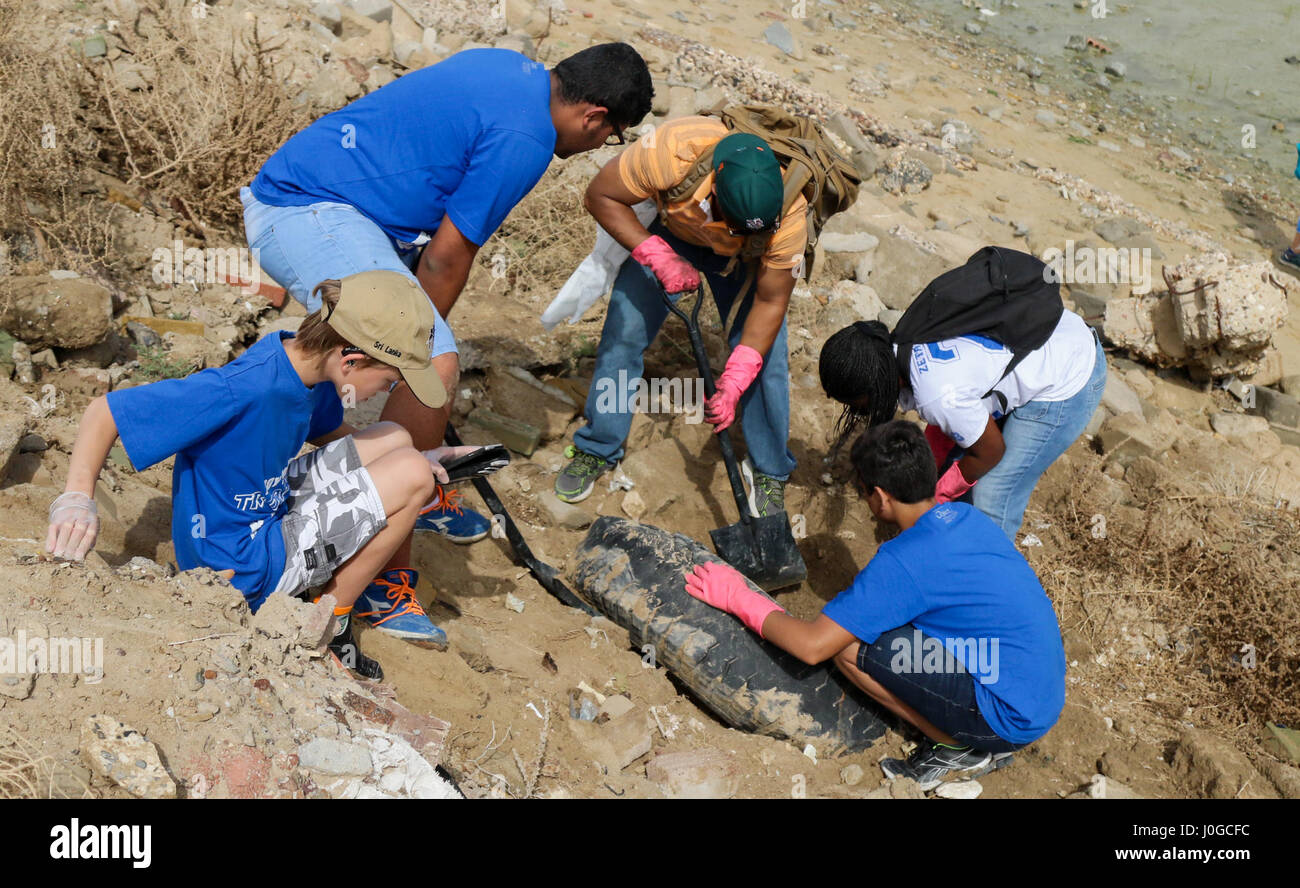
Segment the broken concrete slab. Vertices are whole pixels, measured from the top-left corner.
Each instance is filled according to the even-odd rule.
[[[468,421],[489,433],[499,443],[524,456],[531,456],[537,447],[541,436],[541,430],[537,426],[508,417],[478,406],[469,414]]]
[[[1108,369],[1107,380],[1103,394],[1101,404],[1113,414],[1133,413],[1142,414],[1142,403],[1138,396],[1116,370]]]
[[[1125,413],[1106,420],[1102,425],[1097,436],[1103,453],[1106,457],[1126,466],[1139,456],[1155,458],[1164,453],[1171,443],[1140,415]]]
[[[565,436],[569,423],[582,407],[566,391],[543,382],[525,369],[513,366],[489,367],[487,375],[488,392],[497,411],[516,420],[538,428],[540,441],[548,441]]]
[[[176,798],[177,786],[162,764],[156,747],[137,731],[111,717],[103,715],[91,715],[81,725],[80,743],[82,756],[86,763],[96,774],[115,783],[132,795],[141,798]]]

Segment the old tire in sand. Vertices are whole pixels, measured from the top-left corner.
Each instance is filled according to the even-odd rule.
[[[616,623],[629,631],[634,646],[652,645],[656,661],[671,671],[697,698],[729,725],[773,737],[812,744],[823,754],[862,750],[884,733],[885,725],[871,703],[830,664],[809,666],[747,630],[737,618],[694,599],[685,590],[685,575],[698,563],[721,560],[689,537],[607,515],[596,520],[578,550],[572,574],[577,590]]]

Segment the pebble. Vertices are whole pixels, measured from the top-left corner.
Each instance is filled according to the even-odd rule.
[[[864,771],[862,767],[856,764],[851,764],[841,769],[840,776],[843,783],[849,786],[857,785],[864,777]]]
[[[935,796],[950,799],[972,799],[977,798],[982,794],[983,788],[977,780],[966,780],[944,783],[934,790]]]

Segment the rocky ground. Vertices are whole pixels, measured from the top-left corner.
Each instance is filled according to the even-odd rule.
[[[777,101],[821,119],[867,179],[858,202],[827,229],[812,280],[798,288],[791,310],[792,448],[801,463],[787,491],[811,577],[779,600],[794,613],[811,617],[869,560],[879,538],[868,511],[843,486],[844,466],[826,460],[837,413],[816,384],[816,357],[827,335],[862,316],[892,321],[929,279],[989,242],[1034,251],[1109,247],[1150,251],[1153,287],[1067,279],[1067,300],[1105,335],[1111,368],[1105,400],[1087,436],[1048,472],[1031,502],[1020,544],[1058,606],[1070,668],[1066,709],[1053,731],[980,783],[984,797],[1296,797],[1300,773],[1268,739],[1267,720],[1295,725],[1296,634],[1294,512],[1300,493],[1300,338],[1292,315],[1297,279],[1273,263],[1281,294],[1256,266],[1289,239],[1291,207],[1244,177],[1225,189],[1213,158],[1166,132],[1144,133],[1141,117],[1047,87],[1025,60],[937,33],[882,3],[810,3],[808,17],[736,3],[590,2],[548,7],[465,3],[281,2],[205,6],[205,27],[257,28],[294,62],[288,85],[302,108],[318,114],[446,54],[478,43],[511,46],[550,63],[591,42],[625,38],[642,50],[657,80],[653,123],[737,98]],[[210,574],[170,575],[170,462],[136,474],[116,449],[98,490],[104,535],[87,565],[50,564],[39,556],[46,504],[60,490],[81,409],[97,393],[227,361],[266,331],[296,325],[303,312],[268,283],[259,292],[222,280],[159,283],[157,249],[242,246],[240,230],[194,221],[125,167],[92,169],[82,195],[113,230],[111,260],[52,268],[34,237],[11,236],[0,254],[10,377],[0,396],[0,605],[6,638],[103,638],[103,674],[0,677],[0,794],[207,796],[448,795],[515,797],[691,795],[913,797],[914,786],[882,783],[877,760],[903,752],[912,738],[894,729],[868,751],[840,756],[726,728],[609,622],[560,606],[492,539],[464,549],[422,535],[415,544],[421,595],[452,643],[440,654],[365,632],[361,645],[385,665],[385,686],[357,682],[319,649],[320,613],[306,606],[250,617],[232,588]],[[578,206],[581,188],[611,151],[556,164],[485,249],[453,318],[465,367],[455,418],[467,440],[496,440],[494,413],[530,425],[539,441],[493,481],[539,557],[563,569],[594,515],[620,514],[706,540],[708,530],[734,521],[727,484],[705,427],[669,410],[638,415],[619,476],[577,507],[549,495],[589,379],[601,313],[547,332],[534,320],[590,245],[593,227]],[[45,6],[83,58],[148,82],[113,36],[146,3],[121,0],[72,12]],[[647,358],[647,375],[694,378],[686,336],[670,322]],[[1168,293],[1161,265],[1187,279],[1235,274],[1222,302]],[[1241,329],[1207,328],[1226,308]],[[716,319],[706,338],[720,356]],[[140,758],[140,734],[158,753]]]

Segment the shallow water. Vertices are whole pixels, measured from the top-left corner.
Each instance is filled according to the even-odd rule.
[[[1088,60],[1099,73],[1110,60],[1122,62],[1127,68],[1124,80],[1112,77],[1111,105],[1124,106],[1130,89],[1156,109],[1155,115],[1139,111],[1137,119],[1171,114],[1182,132],[1174,140],[1186,150],[1210,148],[1241,160],[1262,159],[1271,173],[1290,178],[1297,162],[1296,143],[1300,136],[1300,116],[1296,112],[1296,91],[1300,86],[1300,65],[1286,63],[1287,56],[1300,56],[1300,3],[1287,0],[1137,0],[1125,4],[1114,0],[1090,0],[1087,9],[1076,9],[1072,0],[966,0],[906,0],[888,6],[912,7],[933,22],[961,32],[967,22],[977,21],[984,27],[980,36],[962,35],[977,43],[988,41],[1012,45],[1027,57],[1040,57],[1047,67],[1067,72]],[[1098,39],[1113,51],[1103,55],[1092,49],[1081,53],[1064,48],[1071,34]],[[1254,148],[1250,147],[1246,126],[1254,126]],[[1272,129],[1275,121],[1285,124],[1282,133]],[[980,7],[998,14],[991,16],[979,13]]]

